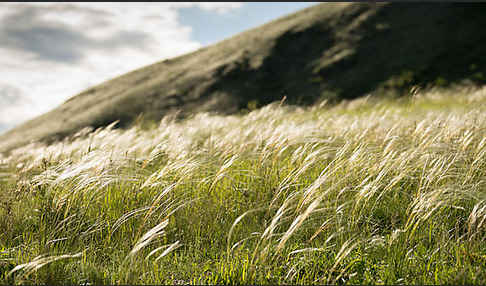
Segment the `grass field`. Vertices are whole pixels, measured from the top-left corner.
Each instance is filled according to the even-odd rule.
[[[324,103],[304,108],[275,103],[245,114],[220,116],[202,113],[181,121],[167,116],[159,123],[140,122],[130,129],[83,130],[75,139],[46,147],[34,144],[21,148],[0,160],[0,284],[234,284],[323,284],[327,283],[376,284],[486,284],[486,92],[484,88],[479,90],[430,91],[409,97],[389,99],[369,97],[330,106]]]

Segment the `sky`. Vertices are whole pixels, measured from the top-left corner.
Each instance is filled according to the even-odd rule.
[[[248,29],[258,26],[277,18],[316,4],[311,2],[281,2],[225,3],[221,2],[157,3],[87,3],[11,2],[0,4],[0,133],[56,107],[69,98],[92,86],[141,67],[169,58],[181,55],[215,43]]]

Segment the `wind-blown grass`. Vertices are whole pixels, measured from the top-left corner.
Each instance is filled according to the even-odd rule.
[[[71,139],[48,146],[31,144],[0,158],[0,280],[3,284],[38,283],[144,284],[289,283],[295,284],[354,283],[418,284],[459,283],[485,284],[486,230],[486,89],[449,92],[433,91],[395,100],[369,97],[333,106],[322,104],[305,109],[276,103],[244,115],[220,116],[203,113],[181,121],[166,116],[155,128],[113,129],[114,125],[99,130],[84,130]]]

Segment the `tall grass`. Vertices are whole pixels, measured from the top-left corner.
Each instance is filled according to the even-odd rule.
[[[304,109],[275,103],[243,115],[221,116],[202,113],[181,121],[166,116],[157,127],[147,129],[138,125],[126,130],[114,129],[114,124],[99,130],[84,129],[70,139],[47,146],[33,143],[0,158],[0,280],[4,284],[40,283],[141,284],[163,284],[336,283],[384,283],[388,284],[485,283],[486,239],[486,94],[485,88],[477,90],[431,91],[400,99],[368,97],[331,106],[324,103]]]

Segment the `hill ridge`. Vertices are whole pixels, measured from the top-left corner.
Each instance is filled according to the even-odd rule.
[[[48,142],[66,137],[87,126],[101,127],[119,119],[121,127],[130,125],[142,112],[147,119],[158,120],[170,112],[181,110],[183,114],[202,111],[213,111],[227,114],[237,112],[253,101],[258,107],[287,96],[289,103],[310,104],[321,98],[336,100],[353,98],[375,91],[404,91],[415,85],[444,85],[456,83],[466,80],[472,83],[486,83],[486,61],[481,53],[486,47],[486,31],[480,28],[486,26],[486,7],[481,5],[442,3],[438,4],[372,3],[322,3],[241,33],[222,41],[181,56],[159,62],[130,72],[88,89],[65,101],[62,105],[11,130],[0,136],[0,153],[36,140]]]

